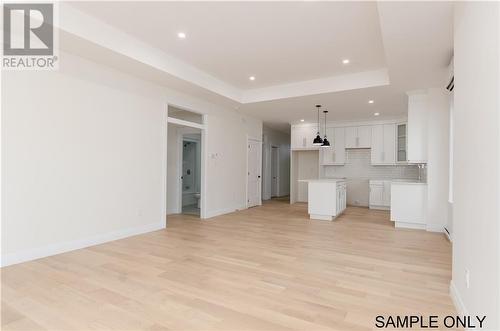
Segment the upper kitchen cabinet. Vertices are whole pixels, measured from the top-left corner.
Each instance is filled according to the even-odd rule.
[[[407,123],[400,123],[396,125],[396,162],[400,163],[403,162],[407,162]]]
[[[320,148],[320,155],[321,165],[345,165],[345,128],[327,128],[327,137],[331,144],[331,148]]]
[[[345,148],[371,148],[371,132],[372,126],[358,126],[356,127],[349,127],[345,128]]]
[[[396,160],[396,124],[380,124],[372,126],[371,135],[371,163],[374,165],[391,165],[395,164]]]
[[[409,98],[408,109],[407,138],[407,159],[408,163],[427,163],[427,95],[425,91],[407,92]]]
[[[291,149],[299,150],[302,149],[310,149],[317,148],[319,147],[312,144],[317,132],[317,125],[301,125],[299,126],[291,126]]]

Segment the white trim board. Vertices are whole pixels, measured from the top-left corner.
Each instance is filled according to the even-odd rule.
[[[368,126],[372,125],[391,124],[399,124],[407,122],[407,117],[402,117],[400,116],[392,119],[370,120],[344,121],[327,121],[327,127],[333,128],[340,127],[338,128],[345,127]],[[291,127],[317,127],[317,123],[309,122],[303,123],[291,123]]]
[[[427,224],[426,227],[426,231],[431,232],[439,232],[437,233],[447,232],[444,230],[444,226],[440,224]]]
[[[37,248],[14,253],[3,254],[1,260],[1,265],[2,267],[38,259],[63,253],[92,246],[129,237],[155,231],[166,228],[166,221],[160,221],[162,222],[152,223],[102,234],[95,235],[90,237],[75,240],[67,242],[63,242],[52,244]]]
[[[452,279],[450,282],[449,290],[450,292],[450,296],[458,314],[462,316],[469,316],[468,311],[463,301],[460,296],[460,295]]]
[[[415,223],[403,222],[395,221],[395,228],[402,228],[411,229],[426,230],[426,224]]]
[[[168,123],[194,128],[203,130],[205,128],[204,124],[201,124],[184,120],[179,119],[171,117],[168,117],[167,120]]]
[[[206,216],[204,219],[205,220],[222,215],[223,215],[239,211],[244,210],[249,208],[245,205],[240,205],[242,206],[239,206],[227,208],[211,211],[207,211]]]

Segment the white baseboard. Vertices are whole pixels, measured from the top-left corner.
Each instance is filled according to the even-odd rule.
[[[462,316],[468,316],[468,311],[465,306],[455,285],[454,284],[453,280],[451,280],[450,283],[450,295],[458,314]]]
[[[435,224],[427,224],[426,226],[426,230],[430,232],[439,232],[441,233],[446,231],[444,231],[444,227],[443,225]]]
[[[369,209],[379,210],[383,210],[390,211],[390,206],[385,206],[373,205],[369,205]]]
[[[310,214],[310,219],[313,220],[329,221],[333,221],[333,216],[329,215],[328,215]]]
[[[426,225],[424,224],[415,223],[401,222],[395,221],[395,226],[396,228],[400,228],[417,229],[424,230],[426,229]]]
[[[38,259],[71,251],[112,241],[162,229],[166,228],[166,221],[148,224],[130,228],[114,231],[109,233],[101,234],[90,237],[67,242],[63,242],[13,253],[8,253],[2,255],[0,264],[2,267]]]
[[[222,215],[238,211],[248,209],[246,205],[242,206],[239,206],[235,207],[227,208],[211,211],[206,212],[204,219],[207,219]]]

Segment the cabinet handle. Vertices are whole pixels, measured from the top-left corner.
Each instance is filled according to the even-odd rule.
[[[304,137],[303,140],[303,147],[306,147],[306,139],[308,139]]]

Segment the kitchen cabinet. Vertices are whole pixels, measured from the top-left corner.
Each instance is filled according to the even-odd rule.
[[[383,203],[383,195],[384,187],[382,182],[378,183],[376,183],[372,181],[370,181],[369,188],[369,207],[372,209],[377,206],[381,206]]]
[[[317,125],[305,125],[303,126],[291,126],[291,149],[310,149],[317,148],[319,147],[312,144],[317,132]]]
[[[390,219],[395,222],[395,227],[401,227],[421,229],[426,229],[427,187],[426,183],[408,181],[410,182],[392,182],[391,187],[391,208]]]
[[[341,165],[345,164],[345,128],[327,128],[327,137],[331,144],[331,148],[320,148],[320,155],[321,165]]]
[[[310,219],[331,221],[342,213],[346,208],[346,184],[345,180],[337,179],[316,179],[312,180],[301,180],[302,182],[306,182],[308,186],[308,212],[310,216]]]
[[[371,132],[372,126],[358,126],[356,127],[349,127],[345,128],[345,148],[371,148]]]
[[[427,99],[427,94],[424,92],[412,92],[408,94],[409,98],[408,109],[407,136],[407,157],[408,163],[427,163],[427,114],[428,110]]]
[[[381,124],[372,126],[371,135],[371,161],[372,165],[390,165],[395,164],[396,146],[396,124]]]
[[[340,215],[346,208],[346,200],[347,196],[346,191],[346,182],[344,181],[340,181],[342,182],[337,182],[337,191],[336,189],[337,195],[337,201],[336,206],[337,214],[335,215]]]
[[[407,124],[405,123],[400,123],[396,125],[396,162],[400,163],[401,162],[407,163]]]
[[[391,180],[369,180],[369,209],[378,209],[387,210],[390,208],[391,198]]]

